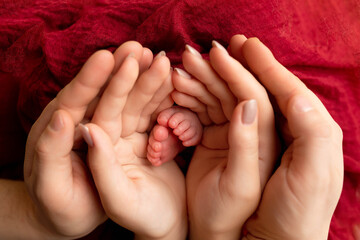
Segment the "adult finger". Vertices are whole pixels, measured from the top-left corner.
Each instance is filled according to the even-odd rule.
[[[270,50],[256,38],[249,38],[243,45],[242,49],[244,57],[248,63],[250,68],[259,79],[266,89],[270,91],[275,97],[283,114],[285,114],[289,100],[292,96],[299,94],[306,94],[310,99],[322,113],[330,117],[327,111],[318,98],[307,88],[305,84],[276,60]]]
[[[230,88],[232,93],[241,101],[248,99],[257,99],[258,102],[268,105],[270,104],[266,91],[252,74],[240,64],[241,63],[230,56],[225,48],[221,45],[215,41],[213,41],[213,47],[210,51],[209,55],[211,65],[221,77],[223,79],[227,82]],[[264,112],[260,110],[259,113]],[[272,110],[271,106],[269,110]]]
[[[321,184],[321,180],[325,180],[323,173],[328,174],[332,172],[339,172],[335,176],[342,178],[343,170],[342,134],[340,127],[332,120],[327,119],[306,95],[302,95],[298,94],[290,98],[287,104],[286,116],[288,120],[289,129],[294,139],[294,143],[293,156],[291,164],[295,171],[301,172]]]
[[[114,74],[104,92],[98,104],[93,117],[92,122],[96,124],[104,130],[108,134],[111,139],[114,144],[121,135],[122,127],[121,122],[122,112],[127,100],[128,96],[134,85],[138,77],[139,69],[138,61],[136,60],[134,55],[131,52],[128,57],[124,60],[118,71]]]
[[[302,97],[303,101],[306,101],[309,108],[315,108],[322,116],[324,121],[327,122],[336,127],[336,124],[325,107],[312,91],[309,90],[304,83],[276,60],[270,50],[256,38],[251,38],[244,43],[243,48],[243,54],[251,69],[259,78],[262,84],[274,95],[282,113],[287,117],[287,111],[292,108],[287,105],[298,95]]]
[[[139,64],[141,69],[149,66],[150,65],[152,58],[152,52],[150,57],[148,51],[143,48],[141,44],[135,41],[127,41],[119,46],[115,51],[113,54],[115,60],[114,67],[112,73],[115,74],[119,69],[123,62],[130,53],[132,53],[132,54],[137,61],[143,64]],[[146,50],[146,55],[145,53]],[[150,59],[150,63],[149,62]]]
[[[232,112],[235,107],[237,102],[231,91],[229,89],[227,85],[218,75],[212,68],[209,63],[202,58],[200,53],[190,46],[188,44],[182,56],[184,68],[192,75],[206,86],[207,90],[215,96],[220,102],[224,113],[228,120],[231,118]],[[218,116],[216,113],[214,116],[210,115],[211,118]],[[208,107],[213,107],[212,105]],[[215,113],[217,111],[212,111]]]
[[[115,62],[114,68],[109,78],[110,78],[118,72],[120,67],[128,56],[131,54],[139,63],[139,74],[148,69],[153,59],[153,55],[150,49],[146,48],[143,48],[141,44],[135,41],[129,41],[120,45],[113,54]],[[84,124],[89,122],[92,118],[101,97],[101,96],[106,88],[106,84],[101,90],[98,96],[90,103],[85,115],[86,120],[81,122]]]
[[[221,77],[227,82],[232,92],[240,101],[248,99],[255,99],[258,103],[259,111],[259,136],[260,140],[259,145],[259,152],[261,161],[260,164],[262,187],[264,187],[266,182],[272,171],[274,163],[277,158],[279,153],[278,144],[279,144],[277,134],[275,130],[275,121],[273,109],[266,91],[265,89],[251,73],[241,65],[241,63],[229,55],[226,49],[218,43],[214,41],[213,43],[213,47],[210,51],[210,63]]]
[[[142,74],[138,79],[134,87],[130,93],[127,100],[123,113],[122,118],[122,123],[123,128],[122,132],[122,136],[127,136],[134,132],[138,127],[139,121],[142,113],[145,107],[150,101],[154,96],[154,95],[161,86],[168,76],[170,71],[170,60],[164,55],[159,55],[153,62],[149,69]]]
[[[174,89],[171,78],[172,73],[172,69],[169,73],[169,74],[161,86],[154,95],[150,101],[144,108],[141,114],[141,115],[137,130],[139,132],[145,132],[151,125],[152,116],[157,113],[158,109],[161,104],[165,104],[163,106],[167,105],[167,107],[171,107],[173,103],[172,98],[171,100],[170,94],[173,90]],[[153,119],[154,120],[156,116],[154,116]],[[171,101],[166,101],[166,100],[170,100]]]
[[[173,83],[176,90],[183,93],[196,98],[206,106],[209,116],[214,123],[220,124],[226,121],[227,119],[224,113],[219,100],[213,95],[209,92],[207,88],[203,83],[196,79],[191,78],[191,76],[187,73],[181,69],[175,68],[173,76]]]
[[[28,146],[33,146],[49,122],[54,112],[58,109],[66,110],[72,117],[75,124],[78,124],[83,119],[89,105],[97,96],[101,89],[105,84],[113,69],[114,63],[114,59],[111,53],[105,50],[100,50],[92,55],[87,61],[74,79],[63,89],[58,93],[57,97],[50,102],[43,111],[41,115],[33,126],[29,134]],[[33,151],[29,147],[28,150],[26,161],[33,158]]]
[[[141,59],[139,63],[140,67],[140,74],[141,74],[145,71],[150,67],[154,57],[152,52],[151,50],[147,48],[143,48],[143,54]]]
[[[244,43],[245,43],[247,39],[244,35],[239,34],[232,36],[229,42],[229,45],[228,50],[233,57],[240,62],[243,66],[247,67],[247,64],[245,59],[243,55],[242,54],[242,47]]]
[[[252,71],[257,75],[264,86],[274,95],[279,106],[282,112],[288,121],[290,131],[298,145],[294,150],[298,149],[304,157],[292,159],[299,162],[299,166],[303,166],[308,170],[321,169],[327,166],[333,168],[333,164],[327,164],[318,159],[328,159],[328,163],[332,162],[341,169],[342,163],[342,131],[332,118],[324,106],[314,93],[309,90],[300,80],[277,61],[269,49],[256,38],[253,38],[246,41],[243,46],[243,54]]]
[[[176,104],[185,108],[188,108],[197,114],[200,120],[203,125],[208,125],[212,123],[212,121],[209,117],[206,106],[196,98],[194,97],[181,92],[175,91],[171,94],[173,100]]]
[[[65,185],[67,181],[69,186],[73,186],[73,178],[71,152],[73,144],[74,130],[74,124],[71,116],[65,110],[56,110],[54,113],[50,121],[39,138],[35,147],[35,156],[30,169],[26,169],[25,174],[25,178],[29,177],[37,181],[38,184],[42,184],[47,190],[51,191],[51,187],[59,185],[57,181],[62,181]]]
[[[108,51],[104,50],[100,50],[92,55],[84,65],[78,74],[64,89],[60,91],[56,99],[57,108],[66,110],[72,117],[75,123],[78,124],[83,118],[87,108],[89,104],[98,94],[100,90],[106,82],[112,71],[114,66],[114,59],[112,54]]]

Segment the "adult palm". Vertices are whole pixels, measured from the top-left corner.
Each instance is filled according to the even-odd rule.
[[[158,167],[153,167],[146,157],[146,149],[148,141],[148,135],[145,131],[150,125],[150,117],[167,97],[172,90],[170,64],[169,60],[164,56],[159,55],[153,62],[149,69],[140,75],[137,61],[131,55],[127,58],[109,83],[95,111],[92,122],[83,127],[83,134],[89,145],[88,162],[103,206],[106,213],[112,220],[134,232],[138,238],[168,238],[176,239],[185,237],[187,229],[186,216],[185,183],[183,174],[173,161]],[[141,128],[137,127],[141,124]]]

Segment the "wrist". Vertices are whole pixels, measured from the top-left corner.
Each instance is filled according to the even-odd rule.
[[[35,205],[30,196],[27,190],[24,182],[18,181],[6,180],[0,179],[0,197],[2,201],[0,208],[0,239],[24,239],[28,240],[33,239],[66,239],[54,233],[44,225],[42,220],[38,217]]]
[[[41,210],[39,210],[35,203],[30,199],[31,202],[29,203],[32,210],[30,211],[29,212],[29,218],[28,216],[29,221],[32,226],[32,227],[39,236],[38,240],[39,239],[58,239],[60,240],[73,239],[71,238],[58,233],[55,228],[45,216],[43,215]]]
[[[28,212],[27,217],[29,224],[34,231],[33,230],[35,238],[36,239],[56,239],[60,240],[73,239],[73,238],[61,234],[57,232],[56,228],[55,228],[41,210],[35,203],[32,198],[28,195],[27,203],[29,211]]]

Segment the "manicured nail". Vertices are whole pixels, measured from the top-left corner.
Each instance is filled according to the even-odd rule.
[[[185,45],[185,49],[191,53],[192,54],[198,57],[202,58],[202,55],[194,48],[187,44]]]
[[[60,131],[64,126],[63,120],[59,112],[56,112],[54,113],[49,125],[51,129],[53,129],[55,131]]]
[[[216,48],[220,49],[226,52],[227,54],[227,51],[224,46],[223,46],[215,40],[212,41],[212,46]]]
[[[85,141],[88,145],[88,146],[93,147],[94,145],[92,138],[90,134],[89,129],[88,127],[82,124],[79,124],[79,128]]]
[[[166,52],[165,51],[161,51],[156,55],[155,59],[159,58],[163,56],[166,56]]]
[[[249,125],[253,123],[256,117],[257,113],[257,101],[253,99],[246,102],[243,108],[242,117],[242,123],[245,125]]]
[[[177,72],[176,73],[185,78],[190,79],[191,79],[191,75],[188,74],[188,73],[181,69],[177,68],[173,69]]]
[[[294,101],[293,106],[296,111],[301,112],[307,112],[312,110],[313,108],[312,104],[310,102],[306,97],[302,96],[297,96],[295,100]]]

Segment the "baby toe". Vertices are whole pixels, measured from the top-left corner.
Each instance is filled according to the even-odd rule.
[[[187,141],[194,137],[196,134],[196,133],[195,129],[191,128],[189,128],[189,129],[185,131],[182,135],[179,136],[179,139],[184,142],[185,141]]]
[[[157,141],[161,142],[167,139],[169,135],[169,130],[168,128],[161,125],[157,125],[153,128],[151,136],[153,136],[153,138]]]
[[[167,109],[166,109],[160,112],[160,113],[157,118],[157,121],[160,125],[164,126],[168,126],[168,122],[170,118],[174,115],[175,112],[176,114],[177,109],[172,107]]]
[[[185,131],[189,129],[191,124],[190,123],[189,121],[184,121],[180,123],[173,131],[173,133],[177,136],[178,136],[182,135]]]
[[[174,114],[173,114],[169,120],[168,123],[169,127],[173,129],[177,128],[180,123],[185,120],[185,116],[182,112],[178,112]]]

